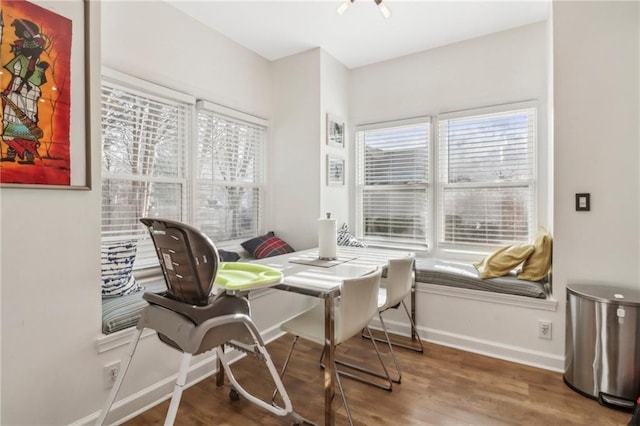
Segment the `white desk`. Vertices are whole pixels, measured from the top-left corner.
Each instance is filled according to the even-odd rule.
[[[411,252],[366,248],[338,247],[337,261],[316,262],[318,257],[318,249],[312,249],[259,260],[254,262],[276,268],[283,272],[283,283],[275,286],[277,289],[294,292],[324,299],[325,311],[325,357],[324,384],[325,412],[325,425],[335,425],[335,414],[332,404],[335,394],[335,381],[333,368],[334,362],[334,300],[340,293],[340,286],[343,280],[364,275],[379,267],[385,267],[390,259],[401,258],[412,255]],[[320,263],[324,266],[301,264],[296,262]]]

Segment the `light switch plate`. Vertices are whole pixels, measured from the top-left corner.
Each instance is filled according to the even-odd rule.
[[[575,196],[575,207],[576,211],[590,211],[590,193],[577,193]]]

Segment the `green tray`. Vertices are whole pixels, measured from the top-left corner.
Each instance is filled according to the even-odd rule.
[[[219,264],[217,274],[215,280],[215,284],[227,290],[246,290],[281,283],[283,275],[279,270],[266,266],[257,264],[238,262],[223,262]]]

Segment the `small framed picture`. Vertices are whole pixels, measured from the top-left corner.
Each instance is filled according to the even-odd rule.
[[[327,114],[327,145],[343,148],[345,147],[345,124],[343,120],[331,114]]]
[[[331,156],[327,156],[327,185],[332,186],[345,186],[345,160],[341,158]]]

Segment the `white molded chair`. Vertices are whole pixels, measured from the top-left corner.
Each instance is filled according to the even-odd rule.
[[[419,347],[396,343],[392,343],[389,337],[388,331],[383,319],[383,313],[390,309],[397,309],[401,304],[411,324],[412,330],[416,330],[415,324],[404,301],[405,298],[411,293],[414,276],[414,257],[410,256],[405,258],[393,259],[389,261],[385,288],[380,288],[378,300],[378,316],[384,333],[385,339],[380,339],[373,337],[370,332],[363,336],[378,341],[387,343],[396,369],[397,377],[393,381],[397,383],[401,383],[401,370],[392,346],[397,346],[414,350],[422,353],[424,351],[422,342],[418,333],[415,333]]]
[[[379,269],[362,277],[344,280],[342,284],[340,297],[336,300],[334,330],[335,342],[336,346],[358,334],[364,329],[368,330],[368,324],[377,311],[377,300],[381,274]],[[324,346],[325,342],[324,323],[324,305],[321,303],[285,322],[281,325],[281,329],[295,336],[281,373],[281,377],[284,376],[294,348],[299,337],[303,338]],[[350,411],[336,367],[335,361],[333,367],[335,374],[336,382],[340,390],[345,408],[350,424],[353,424]],[[391,383],[387,372],[374,339],[372,342],[387,379]]]

